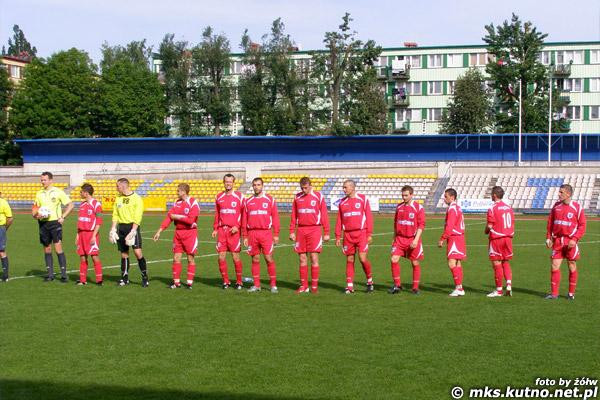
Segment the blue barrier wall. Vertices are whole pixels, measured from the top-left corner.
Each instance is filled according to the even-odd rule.
[[[454,161],[517,161],[518,136],[514,134],[494,134],[488,135],[369,136],[343,137],[207,137],[111,139],[65,139],[15,140],[22,149],[24,163],[154,162],[189,162],[198,161],[207,162],[228,161],[233,158],[238,161]],[[557,134],[552,136],[552,161],[578,161],[578,135],[568,134]],[[522,136],[522,161],[547,161],[547,134],[527,134]],[[600,134],[585,134],[582,139],[582,161],[600,161]]]

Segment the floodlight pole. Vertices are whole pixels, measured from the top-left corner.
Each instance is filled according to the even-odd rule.
[[[578,163],[581,164],[582,160],[582,145],[583,123],[583,90],[580,97],[580,114],[579,125],[578,156]]]
[[[549,80],[550,83],[549,88],[549,100],[548,123],[548,166],[552,165],[551,164],[551,148],[552,142],[551,143],[552,122],[553,115],[552,110],[552,104],[553,86],[553,82],[552,77],[550,74]],[[552,72],[549,73],[551,74]]]
[[[522,159],[522,148],[521,150],[522,144],[522,80],[520,76],[519,79],[519,116],[518,149],[518,165],[521,165]]]

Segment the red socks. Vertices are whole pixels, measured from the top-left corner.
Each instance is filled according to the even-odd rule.
[[[224,260],[219,260],[218,262],[219,270],[221,274],[223,280],[223,284],[225,284],[229,285],[230,281],[228,275],[228,271],[227,262]]]
[[[103,280],[102,265],[100,261],[100,260],[96,261],[93,261],[95,274],[96,282],[102,282]]]
[[[180,277],[182,269],[182,264],[177,262],[173,262],[172,268],[172,272],[173,278],[174,283],[178,285],[180,282]]]
[[[80,282],[85,283],[86,283],[87,279],[87,274],[88,266],[87,261],[80,261],[80,279],[79,277]]]
[[[392,276],[394,283],[394,285],[398,287],[401,286],[400,270],[400,266],[399,262],[391,262],[391,266]]]
[[[302,265],[299,267],[300,279],[300,287],[303,288],[309,287],[308,286],[308,266],[306,265]]]
[[[187,284],[192,286],[195,275],[195,273],[196,265],[193,263],[188,263],[187,276]]]
[[[311,268],[311,289],[316,290],[318,286],[320,268],[319,265],[312,265]]]
[[[502,291],[504,276],[502,264],[493,264],[495,281],[496,288],[499,292],[503,292]]]
[[[458,288],[462,287],[463,275],[463,271],[462,266],[457,266],[455,267],[450,269],[452,274],[455,285]]]
[[[354,263],[352,262],[347,261],[346,268],[346,277],[347,287],[349,288],[353,288],[354,273],[355,273],[354,267]]]
[[[508,261],[503,261],[502,266],[503,270],[504,278],[507,282],[507,284],[512,282],[512,272],[510,264]]]
[[[234,261],[235,272],[236,276],[236,283],[241,285],[242,283],[242,271],[243,269],[241,260],[237,260],[239,261]]]
[[[578,271],[576,270],[574,271],[569,271],[569,294],[574,295],[577,283],[578,275]]]
[[[254,282],[254,286],[258,288],[260,287],[260,262],[254,262],[253,260],[251,267],[251,271]]]
[[[276,286],[276,266],[275,262],[270,262],[272,263],[267,263],[267,271],[269,276],[270,282],[270,286],[272,287]]]
[[[371,264],[368,260],[366,261],[361,263],[363,270],[366,276],[367,282],[367,284],[372,284],[373,279],[372,278],[372,271]]]
[[[559,290],[561,277],[561,273],[560,269],[555,270],[551,269],[551,292],[553,296],[558,296],[559,294]]]
[[[413,282],[412,289],[415,290],[419,290],[419,286],[421,273],[421,266],[419,265],[413,265]]]

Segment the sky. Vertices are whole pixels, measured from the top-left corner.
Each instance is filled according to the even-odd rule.
[[[239,52],[241,34],[247,28],[252,39],[259,41],[261,36],[268,32],[272,21],[280,16],[289,34],[302,50],[322,49],[324,32],[337,29],[345,12],[349,12],[354,20],[352,26],[362,40],[372,39],[382,47],[401,47],[404,42],[416,42],[420,46],[483,44],[484,26],[489,23],[500,24],[514,12],[524,20],[530,20],[540,31],[548,34],[546,41],[554,42],[571,41],[600,41],[600,0],[510,0],[492,1],[458,0],[452,1],[430,0],[372,0],[368,1],[348,0],[305,0],[301,1],[241,0],[206,1],[202,0],[102,0],[0,0],[0,43],[7,45],[14,24],[19,25],[32,45],[38,48],[38,56],[47,57],[56,52],[74,47],[86,51],[97,64],[101,58],[100,48],[103,42],[113,45],[144,39],[156,49],[166,33],[174,33],[177,39],[195,44],[200,41],[203,28],[210,24],[217,33],[224,33],[230,40],[232,52]]]

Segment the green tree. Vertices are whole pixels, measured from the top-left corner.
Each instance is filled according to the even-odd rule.
[[[517,15],[513,14],[510,22],[505,20],[502,25],[496,27],[492,24],[485,26],[487,34],[483,39],[487,46],[487,51],[494,58],[486,65],[486,70],[492,81],[492,86],[495,90],[499,105],[496,115],[496,131],[501,132],[517,132],[519,115],[519,82],[522,89],[522,126],[523,132],[542,132],[547,131],[549,85],[548,70],[538,59],[538,55],[542,49],[544,41],[547,35],[540,32],[528,21],[523,23]],[[562,107],[563,103],[559,98],[559,93],[555,92],[553,99],[553,103],[557,109]]]
[[[229,125],[231,117],[230,83],[225,74],[230,62],[230,49],[229,40],[222,34],[214,34],[212,27],[208,26],[204,29],[202,42],[193,49],[193,62],[195,93],[195,97],[199,110],[209,117],[210,126],[214,127],[214,135],[221,136],[221,125]]]
[[[486,86],[485,78],[481,72],[475,68],[470,69],[457,79],[455,83],[454,93],[448,103],[448,107],[442,118],[442,123],[440,129],[440,133],[456,134],[467,134],[488,132],[493,124],[493,106],[491,96]]]
[[[18,25],[15,24],[13,27],[13,37],[8,39],[8,51],[6,51],[3,45],[2,53],[7,55],[18,56],[25,52],[30,56],[34,58],[36,57],[37,51],[36,47],[31,45]]]
[[[315,66],[313,73],[315,79],[326,84],[326,94],[331,104],[331,129],[333,133],[344,133],[348,131],[343,125],[353,121],[340,121],[340,102],[358,102],[353,105],[347,104],[341,107],[347,110],[345,118],[351,108],[357,113],[356,107],[368,107],[370,106],[348,96],[342,97],[342,91],[351,92],[353,87],[357,87],[361,85],[351,80],[362,80],[361,75],[373,66],[374,61],[378,58],[381,52],[381,47],[376,45],[374,41],[370,40],[366,42],[357,39],[357,32],[351,30],[350,23],[352,19],[349,13],[345,13],[338,31],[326,32],[324,40],[326,51],[312,54]],[[366,115],[365,110],[360,110],[357,114]]]
[[[95,123],[94,132],[103,137],[126,136],[156,136],[164,134],[164,119],[166,112],[162,87],[158,80],[157,75],[150,70],[149,61],[151,50],[145,46],[145,40],[138,42],[131,42],[126,47],[118,46],[110,47],[106,43],[103,47],[102,73],[98,85],[95,113]]]
[[[244,52],[243,62],[246,66],[245,70],[240,79],[238,84],[240,103],[242,115],[242,123],[244,127],[244,134],[249,135],[266,135],[270,130],[272,118],[272,108],[270,107],[267,89],[267,81],[268,77],[264,61],[264,54],[263,47],[257,44],[252,42],[246,30],[244,31],[240,46]]]
[[[159,57],[162,63],[161,68],[160,78],[164,85],[165,98],[168,109],[168,113],[176,119],[178,124],[177,132],[181,135],[188,135],[192,134],[192,115],[194,108],[190,82],[192,73],[192,54],[186,41],[175,41],[174,34],[166,34],[159,47]]]
[[[12,165],[19,164],[21,160],[18,148],[14,144],[12,140],[12,135],[9,129],[8,118],[8,111],[10,104],[13,88],[6,69],[0,67],[0,164],[5,165]]]
[[[71,137],[92,136],[93,112],[95,106],[97,77],[96,72],[97,68],[85,52],[74,48],[53,54],[48,60],[36,59],[25,69],[25,78],[14,95],[10,117],[10,121],[16,135],[28,138]]]
[[[387,121],[386,121],[388,109],[384,95],[381,90],[381,85],[377,78],[376,70],[373,68],[367,68],[360,74],[345,82],[343,92],[344,95],[340,105],[341,116],[343,120],[349,122],[345,124],[338,123],[334,132],[338,135],[350,134],[357,135],[375,135],[387,133]]]
[[[101,71],[113,65],[119,61],[126,60],[141,67],[150,68],[150,60],[152,56],[152,47],[146,45],[146,39],[139,41],[133,41],[124,46],[116,45],[118,46],[111,46],[105,42],[102,46],[102,60],[100,64]]]
[[[279,135],[302,134],[310,132],[313,126],[310,115],[310,95],[308,89],[309,76],[307,66],[304,61],[296,62],[292,59],[292,55],[296,48],[295,44],[289,35],[285,33],[285,25],[279,17],[273,21],[270,33],[262,37],[262,44],[259,45],[251,41],[246,32],[242,39],[242,48],[246,54],[244,62],[248,67],[240,83],[240,100],[242,107],[242,116],[245,129],[247,134],[272,134]]]

